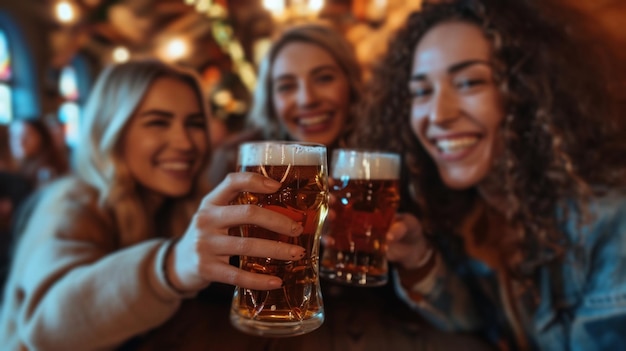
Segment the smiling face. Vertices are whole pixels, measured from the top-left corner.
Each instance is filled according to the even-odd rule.
[[[273,105],[280,123],[288,133],[291,139],[299,141],[320,143],[329,146],[337,140],[348,118],[350,99],[350,88],[347,77],[334,58],[323,48],[314,44],[303,42],[292,42],[287,44],[279,51],[272,65],[272,87]]]
[[[415,49],[411,78],[409,85],[412,97],[411,118],[411,126],[418,139],[437,166],[443,182],[449,187],[455,189],[465,189],[479,184],[489,174],[494,160],[500,150],[499,133],[504,114],[501,95],[494,80],[494,70],[492,66],[492,47],[480,29],[472,24],[458,21],[439,24],[426,33]]]
[[[160,197],[180,197],[188,194],[201,168],[205,156],[209,151],[207,129],[207,118],[202,109],[196,93],[188,84],[174,78],[165,77],[156,79],[148,90],[141,103],[132,117],[122,138],[124,160],[134,179],[145,188]]]

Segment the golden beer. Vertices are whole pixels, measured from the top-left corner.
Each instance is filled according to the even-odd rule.
[[[302,259],[286,261],[268,258],[244,256],[240,257],[240,268],[255,273],[268,274],[280,277],[284,284],[282,288],[268,291],[236,288],[233,298],[231,314],[231,320],[236,327],[245,332],[267,336],[288,336],[301,334],[314,330],[322,324],[324,317],[323,305],[319,283],[319,249],[322,226],[328,211],[328,192],[325,147],[316,145],[285,143],[252,143],[241,146],[238,171],[259,173],[281,182],[283,186],[274,194],[264,194],[242,192],[236,200],[236,204],[250,204],[269,209],[288,216],[303,225],[304,231],[298,238],[284,235],[253,225],[243,225],[238,228],[242,237],[255,237],[284,242],[305,247],[306,253]]]
[[[399,204],[399,156],[395,154],[369,152],[350,150],[336,150],[333,160],[331,192],[335,198],[332,207],[336,215],[323,239],[324,249],[320,273],[322,277],[350,285],[369,286],[384,285],[388,279],[388,266],[386,256],[386,234],[391,224]]]

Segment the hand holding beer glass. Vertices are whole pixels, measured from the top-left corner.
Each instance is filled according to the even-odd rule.
[[[285,142],[255,142],[240,145],[238,160],[238,172],[257,172],[282,183],[281,188],[273,194],[264,194],[244,192],[239,195],[236,204],[250,204],[270,209],[290,217],[301,223],[304,229],[300,236],[292,237],[276,233],[254,225],[243,225],[238,228],[241,237],[255,237],[298,245],[304,247],[306,251],[304,257],[287,261],[261,257],[240,256],[240,268],[251,272],[279,276],[283,281],[283,286],[279,289],[267,291],[247,289],[236,287],[233,297],[230,318],[233,325],[244,332],[265,336],[289,336],[307,333],[317,328],[323,323],[324,313],[319,278],[319,249],[322,227],[328,211],[328,183],[326,153],[326,147],[320,144]]]
[[[321,266],[320,275],[324,278],[351,285],[362,286],[378,286],[386,284],[388,277],[387,249],[386,234],[391,224],[399,204],[399,187],[400,155],[392,153],[363,151],[347,149],[336,149],[333,154],[331,165],[331,192],[335,198],[331,206],[336,215],[330,224],[329,231],[323,236],[324,251]]]

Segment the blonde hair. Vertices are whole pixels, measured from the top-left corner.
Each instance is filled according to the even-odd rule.
[[[189,85],[196,93],[204,113],[208,116],[208,109],[205,102],[204,95],[195,73],[154,60],[133,61],[106,67],[100,75],[87,101],[80,125],[80,141],[75,153],[76,174],[81,180],[98,190],[100,206],[110,209],[120,230],[120,241],[124,246],[132,244],[154,235],[157,227],[147,212],[146,199],[140,192],[140,188],[122,158],[121,137],[129,121],[153,82],[158,78],[166,77],[176,79]],[[197,178],[191,192],[186,197],[172,200],[168,208],[166,228],[180,233],[186,227],[204,190],[200,177]],[[209,159],[208,154],[203,165],[207,166]],[[171,211],[181,212],[175,215]]]
[[[348,131],[352,129],[354,111],[361,97],[362,89],[362,76],[361,67],[355,55],[352,45],[331,27],[321,23],[308,23],[291,27],[282,33],[273,43],[271,48],[262,61],[259,68],[258,81],[254,94],[253,105],[249,114],[249,123],[251,127],[261,130],[265,139],[285,139],[287,134],[283,129],[279,121],[273,106],[273,89],[271,69],[275,59],[284,46],[292,42],[302,42],[314,44],[326,50],[335,60],[346,76],[350,87],[350,115],[345,130]]]

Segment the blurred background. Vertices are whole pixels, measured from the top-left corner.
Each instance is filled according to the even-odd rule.
[[[106,64],[142,57],[156,57],[191,67],[199,72],[216,117],[226,133],[238,132],[250,103],[250,93],[254,89],[257,64],[267,49],[273,35],[291,23],[314,20],[329,21],[354,44],[359,59],[366,69],[385,49],[389,36],[404,20],[409,13],[420,8],[422,0],[0,0],[0,142],[6,140],[6,127],[12,120],[26,118],[45,118],[50,125],[56,125],[68,148],[76,148],[76,136],[82,105],[97,74]],[[626,0],[562,0],[590,15],[598,26],[604,27],[616,40],[625,41],[626,32],[623,28],[626,10]]]

